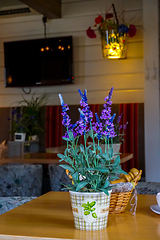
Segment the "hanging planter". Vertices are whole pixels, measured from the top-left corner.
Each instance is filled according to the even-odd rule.
[[[117,59],[126,58],[127,42],[127,35],[125,34],[121,36],[114,30],[104,30],[102,31],[101,32],[101,36],[102,50],[103,56],[104,58]]]
[[[103,56],[104,58],[115,59],[124,59],[126,58],[127,42],[127,37],[131,37],[131,38],[135,36],[137,31],[135,26],[133,25],[120,22],[117,16],[114,4],[112,4],[112,5],[104,16],[100,15],[99,16],[95,18],[95,24],[93,30],[90,26],[87,30],[86,33],[89,38],[95,38],[97,37],[96,32],[97,29],[101,36],[102,50]],[[109,12],[112,7],[114,14],[110,13]]]

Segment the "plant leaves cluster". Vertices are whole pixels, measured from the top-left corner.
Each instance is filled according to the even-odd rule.
[[[38,135],[42,130],[43,132],[43,124],[42,120],[43,118],[42,116],[43,106],[45,106],[48,102],[50,96],[46,93],[44,93],[37,97],[35,94],[37,93],[33,93],[31,99],[29,100],[23,97],[23,100],[19,102],[19,104],[20,108],[17,108],[15,112],[13,109],[14,114],[11,115],[13,115],[12,124],[12,128],[10,132],[13,134],[13,133],[18,132],[23,132],[27,133],[28,136],[34,135]]]
[[[61,167],[69,171],[69,175],[71,176],[71,184],[67,187],[69,190],[83,192],[105,192],[108,196],[108,192],[111,188],[110,181],[117,179],[117,174],[126,173],[121,169],[120,162],[120,157],[118,153],[113,154],[113,144],[107,144],[105,153],[103,153],[101,147],[95,143],[95,139],[96,135],[93,135],[89,130],[86,137],[91,137],[93,141],[92,145],[86,146],[81,144],[77,146],[77,137],[74,138],[73,133],[69,131],[69,138],[62,138],[67,141],[67,147],[64,154],[58,154],[61,163],[63,161],[67,164],[60,164]]]

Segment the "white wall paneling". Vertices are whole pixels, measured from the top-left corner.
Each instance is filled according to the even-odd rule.
[[[39,94],[45,92],[51,93],[51,104],[60,104],[57,95],[60,92],[64,94],[67,104],[77,104],[79,100],[77,91],[79,87],[82,90],[87,89],[90,100],[89,98],[90,103],[103,103],[103,100],[112,86],[115,88],[114,97],[114,103],[144,102],[143,60],[143,31],[142,27],[143,23],[143,9],[142,0],[116,0],[112,1],[100,0],[62,0],[62,18],[58,19],[48,20],[47,25],[47,37],[68,36],[73,36],[73,53],[74,69],[75,83],[71,85],[43,87],[33,87],[31,93],[36,92]],[[91,39],[86,36],[86,31],[89,26],[93,26],[95,17],[102,12],[104,14],[106,10],[112,3],[115,3],[118,16],[123,8],[126,22],[128,22],[133,19],[132,23],[138,25],[136,37],[128,39],[128,46],[127,59],[121,60],[108,60],[103,58],[102,55],[100,35],[98,33],[96,39]],[[4,75],[3,42],[30,39],[43,38],[44,34],[44,27],[42,21],[42,16],[36,16],[9,18],[0,19],[0,107],[14,105],[25,95],[21,88],[4,88]],[[31,97],[30,93],[27,97]]]
[[[155,65],[156,71],[156,79],[153,79],[150,74],[149,77],[145,79],[144,83],[145,101],[145,105],[144,103],[145,109],[145,167],[146,181],[156,182],[160,182],[160,176],[159,172],[160,168],[160,113],[160,105],[159,82],[159,30],[158,32],[159,26],[159,21],[158,23],[159,15],[158,0],[143,0],[144,18],[144,53],[145,51],[144,60],[144,69],[150,73],[153,69],[153,64]]]

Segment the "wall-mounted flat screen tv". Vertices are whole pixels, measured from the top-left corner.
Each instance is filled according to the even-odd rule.
[[[5,87],[16,87],[41,86],[54,85],[69,84],[74,82],[73,71],[73,58],[72,35],[67,37],[62,37],[48,38],[29,40],[18,41],[8,42],[4,42],[4,53],[5,75]]]

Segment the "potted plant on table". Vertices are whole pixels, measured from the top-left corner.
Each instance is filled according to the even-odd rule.
[[[120,123],[122,122],[121,121],[123,113],[121,113],[118,117],[116,121],[116,123],[114,123],[115,131],[116,135],[113,140],[114,145],[115,149],[116,152],[120,150],[120,146],[124,141],[124,137],[126,128],[127,128],[128,123],[127,121],[124,125]]]
[[[67,143],[67,147],[64,154],[58,154],[60,161],[64,161],[68,164],[60,164],[62,168],[66,169],[71,179],[71,184],[67,187],[70,191],[73,212],[76,228],[82,230],[98,230],[106,228],[108,215],[111,189],[110,181],[117,179],[117,174],[125,173],[120,166],[120,157],[118,153],[113,153],[113,138],[115,134],[113,121],[116,114],[111,115],[111,99],[113,91],[112,87],[109,94],[105,99],[104,109],[101,116],[105,123],[105,128],[96,113],[96,122],[93,122],[93,114],[90,110],[87,98],[87,92],[85,89],[84,94],[79,90],[81,101],[80,100],[81,110],[79,107],[80,116],[79,120],[73,125],[67,113],[69,109],[68,105],[64,103],[62,96],[59,94],[62,107],[62,113],[63,119],[62,123],[66,128],[66,132],[63,138]],[[103,154],[100,144],[100,140],[103,138],[105,142],[105,151]],[[88,138],[92,138],[92,143],[88,147],[87,142]],[[81,136],[84,140],[84,144],[78,144]]]
[[[126,130],[128,122],[127,121],[124,125],[122,124],[121,123],[123,113],[118,116],[117,121],[115,118],[113,122],[114,124],[115,136],[113,138],[113,153],[118,153],[120,151],[120,147],[121,145],[124,141],[125,130]],[[102,149],[103,153],[104,152],[105,146],[105,140],[102,138],[100,141],[100,145]],[[105,124],[103,119],[101,116],[103,123],[103,128],[105,128]],[[104,111],[103,109],[102,112]]]
[[[12,111],[12,120],[11,125],[12,125],[10,133],[13,134],[14,134],[14,140],[17,141],[25,141],[26,135],[26,134],[29,130],[28,127],[34,120],[34,114],[33,116],[29,116],[27,117],[23,114],[23,110],[22,109],[18,109],[14,108]],[[10,118],[7,120],[11,120]]]
[[[48,103],[49,95],[50,94],[44,93],[39,96],[36,96],[36,92],[35,94],[34,92],[30,100],[27,99],[23,97],[23,100],[19,102],[19,106],[23,107],[23,114],[25,118],[32,118],[34,115],[34,121],[30,122],[30,124],[28,124],[28,130],[27,134],[29,138],[29,140],[37,140],[38,138],[39,133],[43,131],[43,120],[44,116],[43,111],[43,106],[44,106]]]

